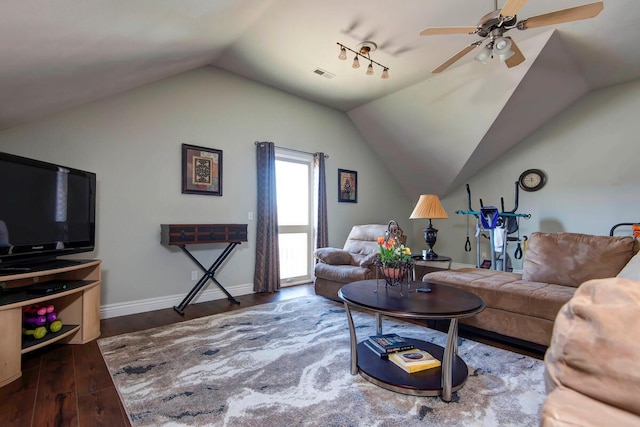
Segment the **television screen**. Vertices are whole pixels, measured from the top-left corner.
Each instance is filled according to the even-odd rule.
[[[26,263],[50,259],[62,255],[93,250],[95,245],[95,199],[96,177],[93,173],[4,153],[0,153],[0,266],[17,261]]]

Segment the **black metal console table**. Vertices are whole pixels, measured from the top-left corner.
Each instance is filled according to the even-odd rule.
[[[214,276],[217,270],[231,253],[236,246],[247,241],[247,224],[161,224],[161,244],[168,246],[177,246],[203,271],[203,275],[178,306],[172,308],[183,316],[185,308],[205,285],[208,279],[216,284],[226,295],[228,300],[236,304],[240,303],[222,286]],[[209,244],[211,243],[228,243],[227,247],[218,257],[209,268],[205,268],[189,251],[185,246],[189,244]]]

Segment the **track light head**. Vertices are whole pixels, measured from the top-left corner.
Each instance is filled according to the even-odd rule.
[[[368,66],[367,68],[366,75],[372,75],[374,74],[373,63],[371,62]]]
[[[338,57],[341,60],[346,60],[347,58],[346,48],[345,47],[341,45],[340,48],[340,53]]]
[[[354,58],[352,65],[352,68],[356,69],[360,67],[360,63],[359,62],[357,54]]]

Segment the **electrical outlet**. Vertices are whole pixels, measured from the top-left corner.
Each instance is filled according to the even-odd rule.
[[[489,259],[487,258],[487,254],[486,252],[482,252],[481,257],[484,260]]]
[[[192,271],[191,274],[191,280],[194,281],[198,279],[198,276],[197,271]]]
[[[252,220],[254,219],[254,215],[253,212],[249,211],[251,212],[248,212],[248,220]]]

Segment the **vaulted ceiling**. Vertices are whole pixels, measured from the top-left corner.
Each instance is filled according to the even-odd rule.
[[[603,13],[592,19],[521,31],[514,29],[509,32],[526,58],[522,64],[510,69],[496,59],[485,65],[473,60],[474,54],[468,54],[442,74],[431,74],[431,70],[479,37],[470,34],[419,37],[422,29],[437,26],[474,26],[482,16],[505,3],[492,0],[368,0],[311,2],[295,0],[116,0],[54,1],[10,0],[3,2],[0,29],[0,129],[4,129],[208,64],[346,112],[379,156],[383,156],[410,197],[430,191],[442,195],[455,188],[588,91],[640,78],[640,2],[631,0],[605,0]],[[350,60],[339,62],[337,41],[353,49],[367,39],[379,45],[370,58],[390,68],[390,80],[381,80],[378,66],[373,77],[364,75],[366,65],[354,71]],[[517,15],[519,19],[585,4],[593,0],[528,0]]]

